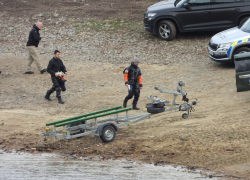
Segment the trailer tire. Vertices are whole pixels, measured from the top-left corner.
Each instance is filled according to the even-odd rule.
[[[100,137],[102,141],[106,143],[111,142],[115,139],[116,131],[114,127],[110,125],[108,125],[104,127],[102,131],[102,133]]]
[[[146,103],[146,108],[153,108],[154,106],[154,104],[152,103],[148,103],[147,105]]]
[[[146,104],[146,108],[162,108],[166,105],[164,103],[160,102],[156,104],[152,103],[150,103]]]
[[[149,107],[148,109],[147,107],[147,112],[150,113],[160,113],[165,111],[165,107],[158,108],[154,107]]]

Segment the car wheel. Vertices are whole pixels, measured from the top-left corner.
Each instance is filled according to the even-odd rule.
[[[242,47],[238,49],[234,52],[234,56],[236,54],[242,54],[248,52],[250,52],[250,48],[246,47]]]
[[[239,24],[239,27],[241,27],[249,18],[250,17],[246,17],[242,19],[241,20]]]
[[[170,41],[174,39],[176,35],[176,28],[174,24],[170,21],[164,20],[166,21],[161,21],[158,26],[158,36],[162,39],[168,41]]]
[[[250,48],[246,47],[242,47],[238,49],[234,52],[234,53],[232,57],[232,65],[234,65],[234,55],[238,54],[242,54],[248,52],[250,52]]]

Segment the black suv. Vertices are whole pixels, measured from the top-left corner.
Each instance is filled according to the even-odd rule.
[[[153,33],[158,35],[161,39],[165,40],[170,41],[176,37],[176,31],[181,32],[209,31],[219,31],[223,30],[243,24],[250,16],[250,0],[165,0],[150,6],[144,16],[144,22],[145,30]]]

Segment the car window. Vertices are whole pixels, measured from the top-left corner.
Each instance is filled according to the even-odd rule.
[[[175,6],[178,7],[182,6],[184,3],[185,2],[187,1],[185,0],[176,0],[175,2]]]
[[[244,0],[216,0],[212,3],[215,4],[219,4],[230,3],[241,2]]]
[[[248,19],[240,28],[242,31],[250,33],[250,19]]]
[[[190,6],[200,6],[209,5],[210,4],[210,0],[189,0],[188,3]]]

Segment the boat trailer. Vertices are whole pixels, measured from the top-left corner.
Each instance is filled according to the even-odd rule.
[[[172,102],[163,100],[155,96],[149,96],[148,99],[154,102],[150,103],[146,106],[148,113],[146,113],[135,115],[128,115],[128,111],[132,108],[123,108],[119,106],[98,111],[69,118],[64,119],[57,121],[46,123],[46,127],[45,129],[46,133],[40,135],[41,137],[48,136],[57,138],[59,137],[65,140],[83,137],[81,136],[92,135],[100,139],[106,143],[111,142],[115,139],[116,131],[121,127],[130,125],[136,123],[149,117],[153,114],[168,111],[176,110],[183,111],[187,111],[182,116],[185,120],[189,115],[191,110],[193,110],[193,106],[200,102],[196,98],[196,101],[190,102],[187,97],[187,93],[181,90],[186,85],[181,81],[179,81],[176,91],[172,91],[164,90],[155,87],[155,89],[163,93],[168,93],[173,94],[173,98]],[[182,95],[184,103],[180,105],[175,102],[178,95]],[[100,120],[96,119],[111,115],[116,116]],[[119,113],[123,112],[127,114],[124,116],[119,117]],[[88,120],[93,120],[89,123]]]

